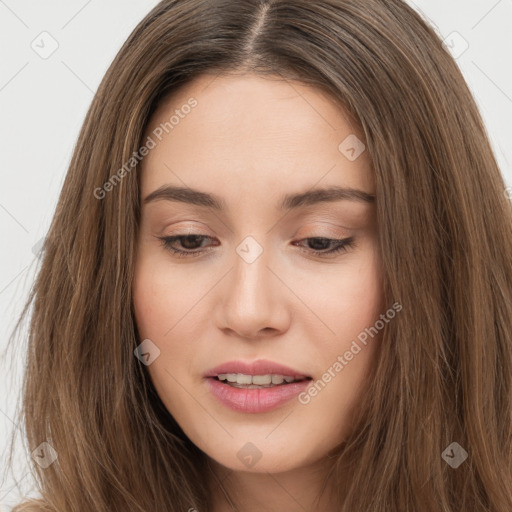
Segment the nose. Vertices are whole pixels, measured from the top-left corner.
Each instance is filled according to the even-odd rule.
[[[290,304],[293,294],[283,282],[283,277],[279,276],[279,271],[270,267],[265,250],[255,261],[249,262],[237,255],[234,259],[233,266],[217,288],[218,300],[215,312],[215,321],[218,328],[233,335],[252,340],[271,337],[283,333],[288,329],[291,316]]]

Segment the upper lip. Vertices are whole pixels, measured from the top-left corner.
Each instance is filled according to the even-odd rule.
[[[205,377],[215,377],[220,374],[235,373],[239,373],[247,375],[265,375],[270,374],[294,377],[312,378],[310,376],[302,372],[268,360],[261,359],[249,363],[239,360],[226,362],[215,367],[205,373]]]

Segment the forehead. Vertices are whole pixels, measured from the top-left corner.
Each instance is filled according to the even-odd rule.
[[[368,154],[365,150],[354,160],[350,160],[342,150],[344,141],[363,140],[359,127],[344,109],[321,90],[295,81],[251,75],[218,75],[205,74],[173,92],[164,99],[148,123],[145,136],[153,139],[156,145],[142,161],[142,192],[148,193],[166,183],[218,191],[220,195],[229,196],[230,189],[234,198],[246,193],[245,197],[257,196],[257,190],[271,192],[275,190],[301,190],[316,185],[334,185],[357,188],[369,192],[373,191],[373,178]]]

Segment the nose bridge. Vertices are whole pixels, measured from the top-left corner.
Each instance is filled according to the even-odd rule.
[[[231,283],[231,291],[239,300],[245,304],[245,308],[265,308],[265,305],[269,305],[271,283],[269,278],[271,273],[268,267],[271,251],[264,247],[263,242],[261,243],[252,235],[247,235],[236,248],[236,255],[234,259],[234,271]],[[261,240],[261,236],[257,237]]]
[[[268,328],[282,330],[285,325],[286,316],[285,312],[286,308],[283,303],[282,290],[277,289],[282,285],[271,270],[272,264],[272,251],[267,249],[253,236],[246,236],[236,248],[236,253],[233,259],[233,267],[222,290],[223,296],[219,306],[220,310],[219,327],[227,327],[246,337],[256,337],[259,331]]]

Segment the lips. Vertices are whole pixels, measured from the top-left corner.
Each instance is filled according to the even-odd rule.
[[[234,374],[257,375],[265,375],[269,374],[280,375],[288,377],[293,377],[298,380],[312,377],[298,370],[267,360],[258,360],[251,363],[246,363],[242,361],[232,361],[224,363],[206,372],[204,376],[207,377],[216,377],[220,374]]]
[[[222,364],[210,370],[204,375],[207,386],[212,395],[222,404],[233,410],[243,413],[262,413],[271,411],[288,403],[309,386],[312,377],[299,370],[266,360],[259,360],[251,363],[246,363],[242,361],[233,361]],[[260,380],[265,375],[267,382],[270,375],[273,383],[264,386],[244,384],[250,379],[257,375]],[[233,382],[234,377],[238,381]]]

